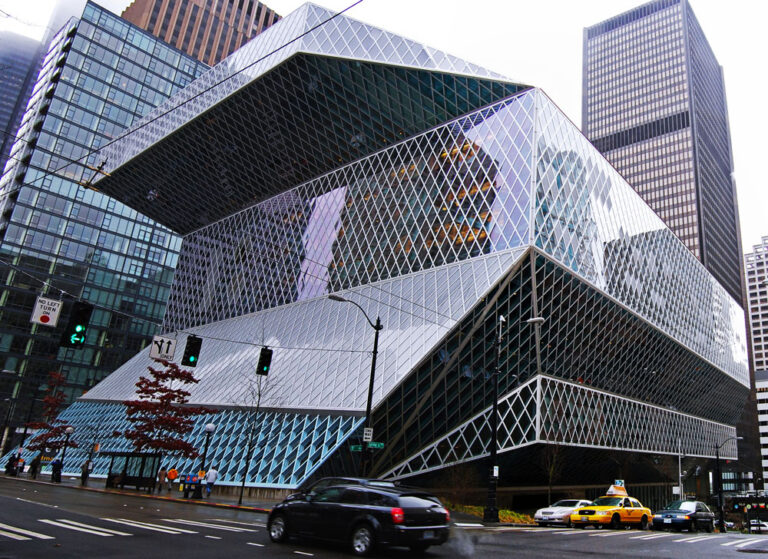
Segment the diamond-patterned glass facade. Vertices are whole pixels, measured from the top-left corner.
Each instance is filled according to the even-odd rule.
[[[246,405],[260,348],[266,344],[274,350],[268,390],[261,402],[268,433],[278,423],[292,432],[274,441],[266,435],[264,451],[245,468],[248,484],[289,487],[321,472],[355,472],[349,446],[360,434],[369,378],[373,332],[357,307],[328,299],[327,294],[339,294],[382,322],[373,398],[374,433],[387,447],[373,458],[375,475],[412,476],[483,457],[487,453],[490,376],[496,368],[495,340],[499,314],[506,317],[500,360],[500,445],[507,456],[529,445],[554,442],[584,449],[677,454],[677,437],[684,439],[686,454],[709,456],[712,441],[731,434],[749,389],[742,309],[542,92],[531,88],[422,131],[311,178],[186,235],[164,329],[182,344],[190,332],[205,340],[190,401],[222,408],[217,435],[226,449],[215,457],[225,483],[238,484],[244,468],[238,457],[246,444],[241,426],[248,423]],[[132,397],[137,379],[151,362],[145,350],[77,401],[66,413],[81,425],[98,412],[124,423],[121,401]],[[127,135],[124,142],[143,142],[147,152],[133,159],[151,165],[152,151],[143,128]],[[116,170],[112,188],[134,189],[133,180]],[[538,351],[530,316],[545,316]],[[198,420],[196,438],[209,417]],[[212,154],[199,165],[216,164]]]

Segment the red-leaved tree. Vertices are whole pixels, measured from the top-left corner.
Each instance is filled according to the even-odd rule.
[[[155,359],[163,366],[162,370],[149,366],[150,378],[142,376],[136,384],[138,399],[125,401],[127,419],[134,427],[125,432],[125,437],[132,441],[136,451],[154,451],[188,457],[196,457],[198,453],[196,448],[183,437],[193,430],[196,415],[218,413],[218,410],[202,407],[195,407],[184,405],[189,401],[190,392],[174,385],[186,385],[198,382],[191,371],[182,369],[173,362]]]
[[[57,417],[61,408],[67,397],[62,389],[66,384],[66,377],[58,372],[52,370],[48,375],[46,392],[43,398],[43,420],[38,422],[31,422],[26,425],[30,428],[40,431],[27,445],[27,450],[45,452],[49,450],[55,453],[65,446],[66,438],[65,429],[70,425]],[[78,447],[76,440],[70,439],[67,446]]]

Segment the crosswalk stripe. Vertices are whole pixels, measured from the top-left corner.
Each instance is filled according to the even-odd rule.
[[[60,522],[84,528],[88,528],[108,533],[113,535],[126,536],[132,536],[133,534],[110,529],[101,527],[93,526],[81,523],[66,519],[56,519]]]
[[[763,538],[753,538],[755,539],[748,540],[740,543],[734,546],[736,548],[740,548],[745,547],[764,540]]]
[[[105,518],[101,518],[102,520],[148,530],[169,534],[178,535],[183,533],[192,534],[197,534],[197,532],[174,527],[166,526],[135,521],[127,519]]]
[[[225,522],[231,524],[235,524],[248,526],[255,527],[260,527],[265,528],[266,524],[262,523],[252,522],[244,522],[232,520],[224,520],[213,518],[209,518],[208,521],[217,522]],[[478,526],[482,526],[482,524],[478,524]]]
[[[200,522],[196,521],[177,519],[162,519],[166,522],[177,523],[188,525],[191,525],[216,529],[228,531],[239,532],[257,532],[257,530],[221,525]]]
[[[247,545],[250,545],[260,547],[264,547],[264,544],[257,543],[251,542],[247,542]]]
[[[615,532],[598,532],[590,534],[589,535],[593,537],[605,537],[618,536],[623,535],[623,532],[617,531]]]
[[[695,536],[674,540],[676,542],[692,543],[697,542],[703,541],[711,539],[717,539],[719,536]]]
[[[739,543],[741,543],[741,540],[735,540],[725,543],[724,543],[720,545],[726,547],[729,546],[733,546]]]
[[[87,533],[104,537],[111,537],[113,534],[103,532],[74,526],[48,519],[38,519],[38,521],[51,525],[60,527],[76,531]]]
[[[31,538],[24,536],[1,530],[0,531],[0,535],[9,537],[10,538],[17,540],[31,540]]]
[[[0,523],[0,529],[4,529],[15,533],[40,539],[56,539],[52,536],[50,536],[36,532],[31,531]]]
[[[649,540],[661,538],[668,537],[672,536],[672,534],[653,534],[649,535],[645,535],[633,536],[628,539],[636,539]]]

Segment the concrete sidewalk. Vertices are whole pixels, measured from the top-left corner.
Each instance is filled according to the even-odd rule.
[[[244,505],[237,505],[237,496],[212,494],[210,498],[200,499],[183,499],[183,492],[178,490],[178,484],[174,485],[172,491],[161,494],[135,490],[104,488],[105,480],[100,478],[91,478],[87,487],[81,487],[79,477],[63,475],[61,483],[51,483],[49,474],[41,474],[34,480],[26,477],[4,476],[0,475],[0,480],[22,483],[50,485],[69,488],[67,489],[120,495],[180,503],[192,505],[235,509],[267,514],[278,501],[256,501],[244,499]]]

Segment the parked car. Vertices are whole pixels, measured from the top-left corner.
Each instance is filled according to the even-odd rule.
[[[438,498],[422,490],[399,487],[384,487],[374,484],[345,483],[312,490],[292,499],[287,499],[274,507],[268,517],[267,528],[270,538],[275,542],[283,542],[291,536],[346,542],[350,545],[352,552],[359,556],[369,555],[376,547],[393,546],[406,546],[417,552],[422,552],[432,545],[440,545],[448,539],[449,531],[450,513],[441,503]]]
[[[551,524],[563,524],[566,526],[571,526],[571,522],[570,517],[572,512],[577,508],[590,505],[592,502],[588,500],[582,500],[573,499],[569,500],[560,500],[548,507],[537,510],[534,516],[534,520],[541,526],[545,526]]]
[[[693,501],[676,500],[669,503],[663,509],[655,513],[652,520],[652,529],[657,530],[667,529],[680,530],[687,529],[691,531],[701,530],[705,530],[710,533],[714,531],[715,521],[715,515],[703,502]]]
[[[617,529],[624,525],[631,525],[643,529],[648,529],[652,515],[650,509],[646,508],[636,499],[629,497],[623,486],[613,486],[609,490],[606,495],[598,498],[590,505],[575,509],[570,518],[573,525],[579,528],[584,528],[590,525],[597,527],[609,526],[613,529]]]
[[[749,524],[750,532],[768,532],[768,522],[756,519],[752,519]],[[726,525],[727,527],[727,522]]]
[[[361,485],[370,485],[382,487],[393,487],[397,486],[396,482],[386,480],[371,478],[341,477],[326,477],[310,483],[305,486],[300,486],[297,492],[287,495],[289,500],[301,497],[309,493],[315,492],[320,489],[331,486],[348,484]]]

